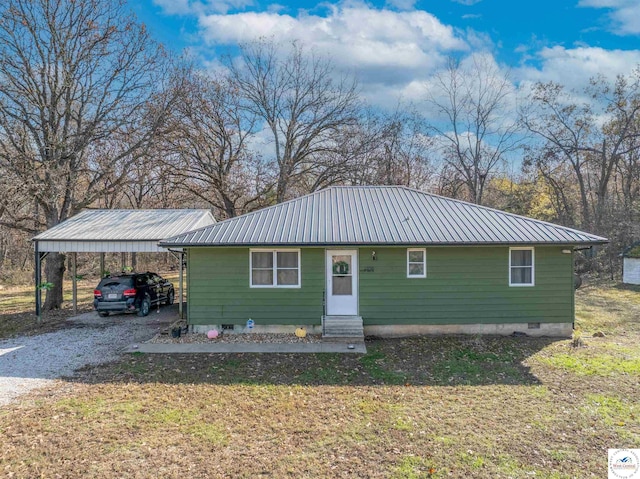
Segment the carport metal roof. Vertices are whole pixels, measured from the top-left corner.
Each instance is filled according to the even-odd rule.
[[[109,210],[101,209],[87,209],[33,238],[35,248],[35,293],[36,315],[41,322],[41,262],[48,253],[55,252],[72,253],[73,310],[77,312],[77,277],[76,273],[77,253],[82,252],[105,253],[164,252],[169,250],[159,246],[158,242],[162,239],[214,224],[215,220],[210,211],[202,209],[168,209],[138,210],[116,209]],[[183,318],[183,253],[179,252],[180,269],[179,306],[180,317]],[[104,270],[103,263],[100,270]]]
[[[138,210],[116,209],[109,210],[101,209],[87,209],[33,238],[40,252],[94,252],[98,253],[121,252],[162,252],[168,249],[158,246],[158,241],[170,237],[180,235],[192,230],[209,226],[216,222],[209,210],[199,209],[168,209]]]

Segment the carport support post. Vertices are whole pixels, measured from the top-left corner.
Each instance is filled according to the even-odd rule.
[[[183,290],[184,276],[183,272],[184,266],[183,267],[184,259],[184,251],[179,254],[179,263],[180,261],[179,270],[179,315],[180,319],[183,319]]]
[[[38,324],[42,323],[41,304],[41,258],[38,241],[34,241],[35,259],[35,310]]]
[[[104,278],[105,274],[105,254],[103,251],[100,255],[100,277],[101,279]]]
[[[77,313],[77,252],[73,252],[72,255],[72,292],[73,310],[75,316]]]

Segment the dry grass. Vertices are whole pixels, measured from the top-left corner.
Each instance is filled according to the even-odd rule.
[[[65,320],[73,315],[72,302],[72,289],[71,282],[64,282],[64,301],[61,310],[43,311],[43,323],[38,323],[35,314],[34,290],[32,285],[18,286],[9,287],[0,291],[0,339],[21,335],[38,334],[54,331],[67,326]],[[78,286],[78,312],[85,312],[92,310],[93,292],[95,281],[79,281]],[[43,291],[43,302],[45,293]]]
[[[640,334],[633,317],[640,304],[637,292],[608,287],[581,290],[578,299],[578,323],[585,332],[585,348],[572,348],[569,340],[469,337],[421,338],[370,342],[368,355],[128,355],[118,362],[81,371],[78,377],[62,382],[56,392],[41,392],[18,404],[0,409],[0,472],[17,477],[361,477],[422,478],[435,477],[516,478],[542,477],[547,478],[606,477],[607,447],[640,447],[640,372],[619,365],[638,362]],[[587,332],[606,329],[606,338],[591,338]],[[607,368],[590,367],[606,356]]]
[[[591,333],[598,331],[606,333],[614,333],[619,336],[623,336],[627,334],[640,334],[640,286],[635,286],[609,282],[579,289],[576,293],[576,325],[586,332]]]

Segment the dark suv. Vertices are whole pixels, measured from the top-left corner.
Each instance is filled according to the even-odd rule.
[[[108,316],[110,312],[137,312],[139,316],[147,316],[152,306],[162,303],[169,305],[173,304],[175,297],[175,291],[172,283],[154,273],[148,272],[144,273],[125,273],[115,276],[108,276],[102,279],[94,292],[94,307],[98,312],[100,316]]]

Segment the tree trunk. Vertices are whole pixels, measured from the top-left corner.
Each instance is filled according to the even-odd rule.
[[[590,211],[590,207],[588,199],[587,190],[581,168],[578,163],[574,162],[573,167],[575,172],[579,187],[582,218],[581,228],[589,230],[593,229],[592,228],[592,223]]]
[[[229,196],[227,195],[222,191],[221,192],[221,196],[223,201],[225,213],[227,217],[228,218],[232,218],[236,216],[237,216],[236,206]]]
[[[288,171],[286,172],[281,170],[278,180],[277,184],[276,197],[276,201],[278,204],[283,202],[286,200],[288,189],[288,179],[287,175]]]
[[[63,301],[63,280],[65,268],[65,255],[58,253],[51,253],[46,257],[45,268],[45,273],[46,281],[53,284],[51,288],[47,290],[45,302],[43,308],[45,310],[49,310],[60,309]]]

